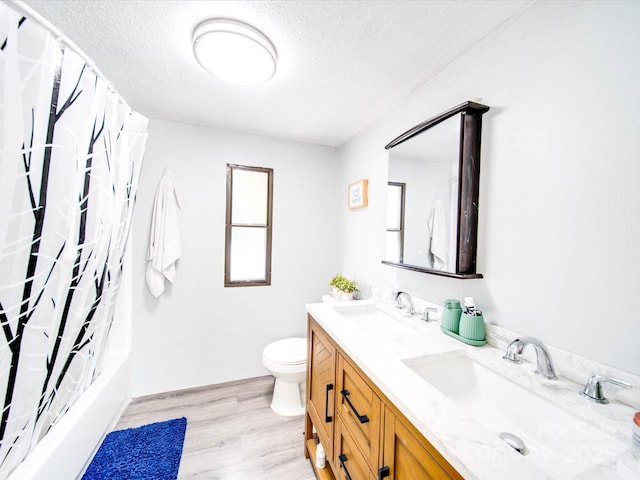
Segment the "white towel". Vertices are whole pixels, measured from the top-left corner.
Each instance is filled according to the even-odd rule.
[[[181,255],[181,243],[179,233],[179,223],[180,207],[173,183],[171,171],[165,170],[156,191],[147,257],[146,283],[153,297],[158,297],[165,291],[165,279],[173,283],[175,279],[175,263]]]
[[[437,198],[433,203],[428,224],[430,235],[430,252],[433,256],[433,269],[443,270],[447,264],[448,251],[447,230],[447,225],[445,220],[444,209],[441,201]]]

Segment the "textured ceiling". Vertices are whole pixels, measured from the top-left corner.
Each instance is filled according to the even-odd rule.
[[[134,109],[149,117],[260,134],[338,147],[368,125],[482,38],[528,5],[531,1],[468,1],[364,1],[279,1],[61,0],[28,0],[27,4],[61,30],[89,56]],[[240,19],[262,30],[276,46],[279,59],[278,71],[270,82],[256,87],[233,86],[211,76],[202,69],[192,55],[191,35],[194,27],[204,19],[223,16]]]

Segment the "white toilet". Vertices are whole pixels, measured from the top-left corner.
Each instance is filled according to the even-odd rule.
[[[307,357],[307,338],[294,337],[276,341],[266,346],[263,352],[263,365],[275,378],[275,383],[271,408],[277,414],[284,416],[296,416],[304,414],[305,404],[305,389]]]

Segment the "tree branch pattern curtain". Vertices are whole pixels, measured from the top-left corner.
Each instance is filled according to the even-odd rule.
[[[13,6],[0,3],[0,401],[2,405],[0,424],[0,478],[6,478],[99,375],[114,311],[146,137],[147,120],[130,109],[99,74],[74,49],[36,21],[17,11]]]

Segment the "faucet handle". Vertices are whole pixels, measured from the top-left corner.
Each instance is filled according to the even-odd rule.
[[[510,341],[508,345],[505,353],[503,359],[512,363],[518,364],[522,363],[522,359],[520,357],[520,353],[522,353],[524,346],[519,338],[516,338]]]
[[[430,315],[430,313],[437,313],[438,311],[438,309],[433,307],[426,307],[424,311],[422,319],[427,322],[433,321]]]
[[[580,392],[582,396],[601,404],[605,404],[609,403],[608,399],[604,396],[601,384],[605,382],[627,389],[631,389],[632,385],[625,381],[610,377],[595,374],[591,376],[588,380],[584,389]]]

